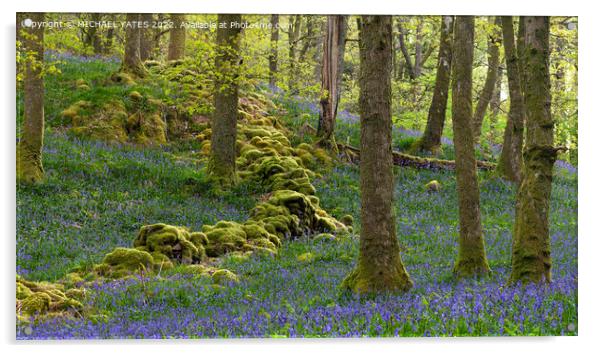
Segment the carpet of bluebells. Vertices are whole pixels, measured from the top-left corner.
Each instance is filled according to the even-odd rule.
[[[554,282],[550,285],[506,286],[510,268],[515,186],[485,173],[479,175],[481,191],[481,207],[487,254],[493,274],[487,278],[458,281],[451,272],[457,252],[458,222],[454,176],[452,172],[395,168],[397,233],[402,249],[401,256],[414,282],[414,289],[404,294],[359,297],[342,292],[338,286],[354,266],[358,251],[358,235],[351,235],[334,242],[318,242],[304,238],[284,242],[278,256],[253,255],[248,259],[225,257],[219,265],[238,274],[241,282],[219,287],[212,286],[210,279],[174,271],[160,275],[113,281],[91,288],[85,302],[97,315],[85,318],[56,318],[49,321],[17,326],[17,339],[153,338],[429,336],[577,335],[577,174],[575,168],[564,163],[556,166],[550,215]],[[222,219],[242,221],[257,200],[258,194],[244,184],[227,193],[215,194],[199,187],[199,164],[175,158],[169,148],[118,147],[74,140],[58,132],[48,133],[45,143],[44,164],[49,178],[44,185],[17,189],[17,273],[32,280],[55,280],[77,265],[95,263],[116,246],[130,246],[140,225],[158,222],[182,225],[195,229]],[[314,182],[323,207],[337,217],[351,213],[356,220],[355,229],[359,231],[359,170],[355,165],[339,164]],[[344,113],[339,126],[347,136],[357,136],[357,121],[352,114]],[[433,179],[439,180],[444,187],[439,193],[426,193],[423,185]],[[297,256],[309,252],[315,256],[308,262],[299,262]],[[399,139],[410,134],[399,128],[394,135]]]

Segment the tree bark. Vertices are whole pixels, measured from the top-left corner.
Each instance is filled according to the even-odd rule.
[[[504,134],[504,141],[498,165],[498,172],[505,178],[515,182],[519,182],[521,178],[521,171],[523,162],[522,157],[522,151],[525,113],[524,98],[520,88],[522,86],[519,67],[519,60],[515,46],[513,21],[512,17],[505,16],[501,18],[502,24],[504,48],[505,52],[508,81],[510,100],[510,111],[508,116]]]
[[[473,118],[473,129],[475,138],[475,142],[479,142],[481,135],[483,121],[489,104],[490,104],[494,91],[497,78],[497,74],[500,62],[499,57],[499,48],[501,41],[501,34],[499,30],[500,23],[499,17],[497,17],[492,21],[490,17],[490,22],[493,26],[493,31],[488,38],[488,69],[486,79],[479,98]]]
[[[410,289],[413,284],[401,260],[399,246],[396,234],[393,210],[393,196],[394,192],[392,154],[391,78],[392,50],[392,25],[391,16],[362,16],[362,25],[360,31],[360,98],[361,152],[364,157],[360,163],[361,225],[359,259],[356,267],[344,280],[343,287],[362,294],[386,291],[405,291]]]
[[[474,136],[471,128],[472,106],[472,70],[474,50],[474,16],[457,16],[455,23],[453,49],[452,78],[452,107],[453,135],[456,163],[456,178],[459,207],[460,234],[459,239],[459,255],[453,272],[459,277],[463,277],[486,274],[490,272],[486,257],[480,214],[480,198],[476,167]]]
[[[297,88],[298,74],[296,58],[297,48],[297,44],[300,32],[301,22],[301,15],[289,15],[289,28],[288,32],[289,50],[289,91],[292,93],[297,93]]]
[[[148,28],[142,27],[140,30],[140,60],[143,62],[151,58],[152,57],[153,43],[152,23],[153,19],[153,14],[148,13],[140,14],[140,20],[147,24],[149,26]]]
[[[241,14],[218,14],[218,23],[226,23],[225,27],[218,28],[217,32],[216,55],[215,62],[217,74],[215,80],[215,111],[212,121],[211,153],[208,170],[212,180],[223,186],[230,186],[236,183],[236,126],[238,114],[238,82],[240,58],[239,54],[241,30],[240,26],[230,26],[231,23],[241,23]]]
[[[449,91],[452,57],[453,16],[442,16],[440,40],[436,78],[431,105],[429,111],[426,128],[422,137],[419,142],[418,146],[420,150],[435,153],[440,148],[442,135],[445,121]]]
[[[140,40],[141,32],[139,22],[141,17],[140,14],[128,13],[126,19],[127,24],[125,30],[125,48],[124,57],[122,63],[121,71],[131,74],[137,77],[146,77],[146,71],[142,63],[140,56]]]
[[[270,86],[276,86],[277,79],[276,77],[278,70],[278,52],[279,30],[279,15],[274,13],[271,17],[271,29],[270,48],[270,52],[268,60],[269,62],[269,82]]]
[[[410,80],[414,80],[416,78],[414,70],[414,65],[405,42],[406,31],[401,20],[400,19],[397,23],[399,34],[399,42],[401,51],[404,58],[403,65],[404,63],[404,69],[400,68],[400,73],[404,71],[408,74]]]
[[[168,50],[168,60],[178,60],[184,57],[185,51],[186,32],[186,28],[182,27],[182,23],[186,22],[186,16],[183,14],[171,14],[171,19],[174,24],[170,31],[169,43]]]
[[[342,79],[342,72],[347,26],[347,16],[339,15],[332,15],[327,17],[327,27],[324,38],[323,47],[321,93],[320,105],[321,109],[318,125],[317,134],[320,139],[319,144],[333,150],[337,151],[337,147],[334,135],[334,131],[338,106],[340,95],[340,87]]]
[[[19,54],[24,56],[25,64],[23,79],[24,103],[23,127],[17,148],[17,181],[30,184],[41,183],[44,178],[44,171],[42,161],[42,157],[44,134],[44,84],[42,74],[42,68],[44,57],[44,27],[21,27],[20,22],[29,17],[34,23],[43,22],[45,17],[44,13],[28,13],[22,15],[18,21],[17,34],[22,44],[22,50]]]
[[[551,269],[552,263],[548,219],[554,165],[558,150],[554,146],[554,122],[550,112],[549,39],[550,17],[530,16],[524,18],[525,36],[525,55],[524,60],[526,81],[524,85],[525,89],[526,127],[527,128],[525,148],[523,152],[524,164],[524,173],[517,196],[515,225],[513,234],[511,283],[518,282],[551,282]]]

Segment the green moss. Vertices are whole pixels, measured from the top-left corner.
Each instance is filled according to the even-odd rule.
[[[152,269],[154,263],[152,255],[147,252],[129,248],[117,248],[103,258],[103,264],[110,266],[112,272],[123,274],[130,272],[137,272],[141,270],[145,270]]]
[[[313,261],[314,257],[315,257],[312,253],[308,252],[306,253],[304,253],[296,257],[299,262],[309,262]]]
[[[21,301],[21,311],[27,314],[32,315],[37,314],[44,313],[50,309],[51,298],[49,294],[41,292],[37,292],[30,295]]]
[[[320,233],[313,238],[313,240],[318,242],[325,241],[325,242],[336,241],[337,239],[334,235],[327,233]]]
[[[216,271],[211,275],[211,276],[215,284],[222,285],[236,283],[240,282],[239,281],[238,276],[232,272],[226,269],[220,269]]]
[[[352,215],[348,214],[346,215],[345,215],[341,218],[341,222],[345,225],[347,226],[351,226],[353,225],[354,219]]]
[[[433,180],[424,185],[424,188],[428,191],[432,192],[436,192],[440,191],[442,187],[440,183],[436,180]]]
[[[16,285],[16,298],[19,299],[24,299],[32,295],[34,293],[28,287],[23,284],[19,282],[17,282]]]

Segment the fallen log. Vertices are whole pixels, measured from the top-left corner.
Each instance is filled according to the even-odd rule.
[[[455,161],[451,160],[446,160],[434,158],[428,158],[410,155],[399,152],[393,151],[393,164],[403,167],[409,167],[419,169],[446,170],[454,170],[455,166]],[[337,142],[337,146],[340,152],[344,154],[348,160],[355,163],[359,163],[360,151],[358,148]],[[477,161],[477,167],[481,170],[493,170],[496,168],[496,164],[489,162],[481,161]]]

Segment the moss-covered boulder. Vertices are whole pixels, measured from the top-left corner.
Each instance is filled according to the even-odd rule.
[[[436,180],[433,180],[424,185],[425,190],[429,192],[437,192],[441,190],[442,189],[442,185]]]
[[[198,232],[190,233],[187,228],[173,226],[160,223],[142,227],[133,243],[137,249],[146,251],[153,254],[157,262],[161,263],[170,262],[188,264],[197,263],[203,260],[205,256],[205,247],[208,243],[208,238],[204,233]],[[165,257],[161,257],[156,254],[162,254]]]
[[[238,283],[239,279],[237,275],[230,271],[226,269],[220,269],[214,272],[213,272],[211,276],[215,284],[221,285]]]
[[[80,311],[84,307],[80,301],[85,298],[85,292],[76,292],[79,290],[65,290],[64,286],[58,283],[40,282],[36,282],[28,281],[18,275],[16,279],[17,295],[17,312],[19,320],[29,320],[30,316],[34,315],[38,318],[48,317],[52,314],[70,315]]]

